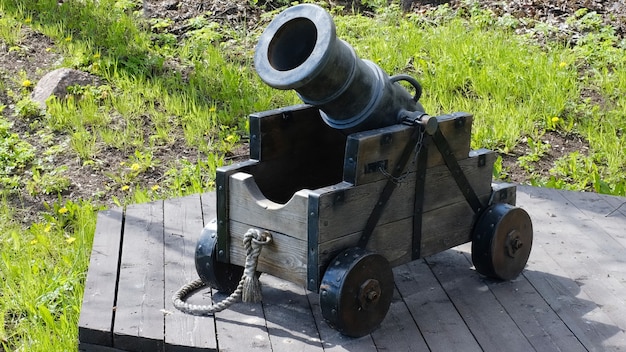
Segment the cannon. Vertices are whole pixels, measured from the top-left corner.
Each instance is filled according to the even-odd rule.
[[[387,314],[394,290],[393,267],[469,242],[474,266],[481,274],[500,280],[512,280],[524,269],[531,250],[533,233],[531,220],[524,210],[515,206],[516,188],[514,184],[492,183],[492,169],[497,154],[487,149],[469,150],[473,115],[462,112],[430,117],[418,100],[423,91],[418,81],[407,75],[390,76],[374,63],[359,59],[350,45],[336,37],[334,21],[319,5],[303,4],[286,9],[273,20],[259,39],[255,54],[255,67],[261,79],[276,89],[294,89],[305,104],[250,114],[250,156],[248,160],[219,168],[216,175],[217,217],[205,227],[197,244],[195,257],[197,273],[206,284],[221,291],[230,292],[236,289],[246,264],[247,251],[242,242],[247,229],[254,228],[271,233],[273,240],[259,255],[256,270],[299,284],[319,294],[322,315],[331,326],[347,336],[362,336],[376,329]],[[407,81],[413,93],[401,86],[399,81]]]

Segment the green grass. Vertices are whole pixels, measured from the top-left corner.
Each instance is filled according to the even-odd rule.
[[[5,350],[34,351],[71,351],[76,349],[78,316],[96,215],[102,201],[121,205],[206,191],[213,187],[215,169],[224,164],[225,156],[247,137],[247,114],[299,102],[294,92],[279,92],[261,83],[252,67],[253,45],[263,28],[221,26],[203,17],[188,20],[192,29],[180,42],[168,31],[172,24],[165,20],[143,21],[138,0],[69,0],[59,7],[56,0],[4,0],[0,5],[0,38],[10,50],[21,50],[23,37],[18,29],[27,26],[51,37],[64,58],[63,64],[99,75],[106,85],[73,89],[67,100],[50,99],[46,115],[31,107],[28,96],[32,87],[23,73],[9,78],[1,71],[0,89],[16,110],[11,117],[0,103],[0,199],[19,198],[21,194],[60,194],[34,224],[22,224],[5,199],[0,204],[0,321],[0,344]],[[390,74],[407,73],[416,77],[424,87],[422,102],[431,115],[463,110],[475,114],[472,147],[488,147],[507,154],[524,138],[534,143],[533,151],[519,161],[530,171],[533,184],[562,188],[591,190],[626,195],[625,166],[626,46],[591,13],[580,11],[569,22],[585,31],[577,46],[567,46],[558,42],[539,43],[530,35],[515,35],[516,20],[509,17],[498,18],[471,5],[457,14],[444,6],[428,14],[403,16],[394,5],[379,7],[374,19],[359,15],[341,15],[339,9],[333,9],[339,36],[353,45],[360,57],[376,62]],[[107,176],[112,199],[67,200],[60,196],[69,187],[65,169],[53,163],[55,154],[70,152],[84,165]],[[567,155],[556,162],[549,178],[533,174],[533,163],[550,148],[537,142],[549,131],[579,135],[589,142],[590,150]],[[32,146],[14,131],[13,122],[26,123],[47,149],[37,155]],[[159,160],[157,151],[178,145],[189,149],[194,159]],[[158,167],[165,169],[159,184],[142,183],[142,176]],[[122,161],[103,170],[98,165],[105,153],[115,153]],[[545,24],[535,24],[534,32],[548,33],[558,31]]]
[[[2,286],[0,292],[0,317],[3,323],[0,327],[0,345],[7,351],[17,350],[24,351],[75,351],[78,331],[77,318],[80,310],[85,274],[89,257],[95,223],[95,208],[87,202],[76,203],[68,202],[61,206],[54,206],[43,222],[31,224],[27,229],[15,222],[7,204],[0,204],[0,242],[2,249],[0,256],[0,275],[2,279]]]

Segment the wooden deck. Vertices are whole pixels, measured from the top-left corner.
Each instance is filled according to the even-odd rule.
[[[257,304],[238,304],[212,317],[192,317],[174,310],[170,297],[181,285],[196,278],[193,261],[195,242],[205,222],[215,216],[215,194],[198,195],[128,207],[125,212],[115,209],[99,212],[96,232],[79,325],[80,351],[359,351],[626,351],[626,198],[529,187],[518,187],[517,204],[529,212],[534,225],[534,243],[527,269],[513,282],[493,282],[482,277],[472,270],[468,244],[394,268],[396,290],[390,310],[380,328],[370,335],[357,339],[344,337],[326,325],[321,316],[317,295],[291,283],[266,275],[262,276],[264,302]],[[193,296],[192,302],[209,302],[212,293],[206,290]],[[225,297],[218,293],[213,298],[218,300]]]

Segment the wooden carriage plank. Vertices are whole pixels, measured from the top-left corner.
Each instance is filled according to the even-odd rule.
[[[424,206],[424,212],[442,207],[465,199],[449,169],[446,165],[440,165],[427,169],[425,183]],[[496,159],[496,153],[486,149],[482,149],[473,151],[473,156],[462,160],[457,160],[462,169],[472,188],[477,195],[485,195],[491,193],[491,184],[493,169],[493,165]]]
[[[430,350],[435,352],[458,351],[481,351],[480,347],[464,321],[424,260],[417,260],[395,268],[394,273],[396,285],[413,318],[417,324]]]
[[[125,216],[124,239],[121,256],[117,303],[114,326],[114,347],[130,351],[158,351],[163,350],[164,316],[164,282],[163,259],[163,201],[158,201],[145,204],[129,205],[126,210]]]
[[[306,188],[313,189],[342,181],[342,167],[345,147],[346,135],[340,131],[329,126],[323,121],[317,108],[305,105],[299,105],[250,115],[250,155],[252,159],[256,159],[261,161],[254,171],[257,183],[269,199],[285,203],[296,191]],[[275,182],[278,177],[281,182]]]
[[[214,317],[199,317],[179,312],[173,305],[171,298],[176,290],[197,278],[194,260],[196,242],[203,228],[203,218],[200,195],[187,196],[189,197],[171,199],[164,202],[164,250],[165,278],[165,309],[167,313],[165,317],[165,337],[166,351],[188,351],[201,349],[210,350],[217,350],[217,341]],[[205,302],[189,302],[195,304],[211,304],[210,295]]]
[[[361,352],[376,352],[377,350],[371,335],[367,335],[360,338],[353,338],[343,335],[328,325],[324,319],[321,312],[319,297],[318,293],[307,291],[306,295],[310,305],[324,350],[326,352],[358,351]]]
[[[94,350],[90,345],[113,346],[112,328],[114,312],[116,289],[118,278],[118,265],[120,249],[122,239],[123,211],[120,207],[101,211],[97,214],[97,220],[89,266],[85,287],[79,321],[79,338],[81,349],[84,344],[85,350]]]
[[[452,247],[470,241],[474,219],[474,215],[468,203],[464,199],[453,204],[423,213],[422,242],[422,256],[427,256]],[[392,222],[378,225],[369,240],[367,249],[381,254],[389,260],[392,266],[397,266],[412,260],[411,248],[412,244],[413,218],[409,217]],[[360,231],[319,244],[318,248],[319,258],[319,271],[323,270],[328,262],[343,249],[357,245],[361,235]],[[484,194],[479,198],[486,203],[490,194]],[[441,219],[448,219],[442,222]]]
[[[472,232],[475,216],[471,207],[465,200],[458,202],[445,207],[429,211],[422,214],[422,228],[421,251],[421,256],[425,257],[464,243],[471,241]],[[483,204],[487,203],[490,193],[479,194],[479,198]]]
[[[322,119],[318,108],[308,105],[296,105],[288,107],[257,113],[250,115],[251,143],[250,141],[251,158],[265,162],[274,159],[292,159],[284,156],[303,155],[325,155],[339,153],[340,159],[345,145],[346,135],[341,131],[328,126]],[[319,147],[312,151],[310,145],[315,145]]]
[[[293,194],[302,189],[315,189],[342,182],[342,169],[340,163],[330,161],[328,158],[318,158],[307,160],[300,159],[300,156],[297,157],[293,156],[280,159],[265,161],[254,166],[247,171],[245,171],[255,176],[255,181],[259,188],[266,198],[278,203],[285,203],[289,201]],[[334,157],[343,157],[343,149],[339,149]],[[311,148],[313,151],[318,149]]]
[[[372,332],[371,335],[378,351],[399,351],[414,352],[428,351],[429,349],[408,308],[397,289],[394,289],[394,293],[390,308],[385,318],[379,328]]]
[[[287,281],[268,275],[261,275],[263,298],[263,308],[272,348],[272,352],[323,351],[314,317],[303,287]]]
[[[366,248],[371,251],[376,252],[384,256],[390,263],[392,267],[398,265],[405,263],[411,260],[412,227],[413,225],[412,218],[406,218],[398,221],[377,226],[374,230]],[[362,232],[357,232],[320,244],[318,248],[320,269],[324,269],[329,261],[331,260],[343,250],[349,247],[357,246]]]
[[[524,352],[533,350],[532,346],[522,332],[497,299],[482,281],[478,273],[469,269],[470,264],[462,252],[452,250],[441,252],[426,259],[444,289],[457,309],[481,347],[485,351],[517,351]]]
[[[307,254],[307,242],[284,234],[270,231],[273,237],[272,242],[264,246],[259,257],[258,266],[258,271],[264,272],[298,284],[302,286],[306,286]],[[254,225],[232,221],[231,220],[230,225],[231,232],[230,237],[231,263],[241,266],[245,265],[246,252],[243,246],[243,238],[248,229],[252,228],[263,229]]]
[[[379,172],[375,172],[380,165],[386,166],[387,171],[391,170],[395,165],[412,133],[414,127],[398,124],[379,129],[352,134],[348,138],[346,145],[346,160],[344,164],[344,181],[357,185],[365,184],[385,179],[385,175]],[[439,127],[446,138],[457,160],[467,159],[470,148],[471,126],[473,118],[470,114],[462,113],[438,116]],[[430,167],[443,164],[443,159],[436,147],[430,147],[428,151],[427,166]],[[465,122],[460,123],[460,119]]]
[[[375,182],[347,188],[341,187],[333,191],[329,191],[320,195],[320,226],[319,243],[359,231],[363,229],[374,206],[387,181],[387,179]],[[446,166],[442,165],[427,169],[423,209],[424,213],[453,204],[466,201]],[[458,161],[460,165],[477,195],[485,202],[491,193],[491,167],[496,155],[485,149],[473,156]],[[413,216],[415,178],[417,173],[411,171],[397,186],[387,204],[378,223],[380,225]],[[485,167],[476,166],[481,155],[485,158]],[[345,219],[352,219],[347,223]]]
[[[592,241],[587,241],[577,246],[570,246],[571,229],[566,226],[562,227],[563,223],[555,223],[554,218],[565,218],[568,213],[579,211],[570,204],[565,204],[560,199],[559,191],[548,189],[537,189],[524,187],[522,192],[518,192],[518,199],[528,210],[534,223],[535,238],[529,264],[538,271],[530,271],[523,273],[538,291],[567,325],[588,350],[595,351],[613,350],[623,348],[625,342],[623,330],[616,326],[602,306],[595,303],[587,290],[580,277],[564,269],[560,261],[566,256],[575,256],[579,266],[589,265],[594,259],[589,255],[580,255],[593,245]],[[614,263],[606,258],[602,258],[602,266],[610,266]],[[563,253],[557,256],[553,257],[553,253]],[[624,300],[618,297],[618,302]],[[605,274],[595,276],[605,276]]]
[[[380,181],[325,193],[320,196],[319,215],[320,223],[318,241],[321,243],[363,230],[368,218],[386,183],[386,180]],[[399,184],[391,196],[379,220],[378,225],[395,221],[411,216],[413,209],[414,194],[411,190],[414,183],[414,172],[406,181]]]
[[[229,226],[229,196],[230,192],[229,187],[229,176],[238,172],[249,172],[250,169],[258,164],[258,161],[250,159],[245,161],[221,167],[216,170],[216,190],[217,198],[215,212],[218,225],[217,233],[218,239],[217,247],[218,247],[219,259],[228,263],[230,253],[228,239],[230,231]],[[207,220],[205,218],[205,224],[207,224]]]
[[[538,351],[566,351],[587,351],[577,338],[532,285],[525,276],[521,275],[510,281],[491,280],[484,278],[483,280],[532,345]],[[468,261],[471,261],[471,252],[468,248],[464,253]]]
[[[257,185],[253,176],[245,173],[236,173],[230,177],[229,214],[230,220],[247,223],[255,224],[257,227],[269,229],[278,232],[287,234],[292,237],[306,241],[307,233],[307,223],[308,191],[302,190],[295,193],[287,203],[283,204],[276,203],[266,198]]]

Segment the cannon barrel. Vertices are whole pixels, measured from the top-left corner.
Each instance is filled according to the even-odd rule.
[[[346,42],[337,38],[335,25],[329,13],[319,6],[310,4],[302,4],[285,9],[270,23],[261,36],[257,45],[254,58],[255,68],[261,79],[270,86],[282,90],[294,89],[303,102],[320,108],[322,118],[330,126],[350,133],[388,126],[399,123],[408,112],[425,112],[418,100],[421,94],[421,87],[415,79],[405,75],[389,76],[376,63],[358,58],[353,48]],[[415,94],[411,94],[397,82],[403,80],[408,82],[415,88]]]

